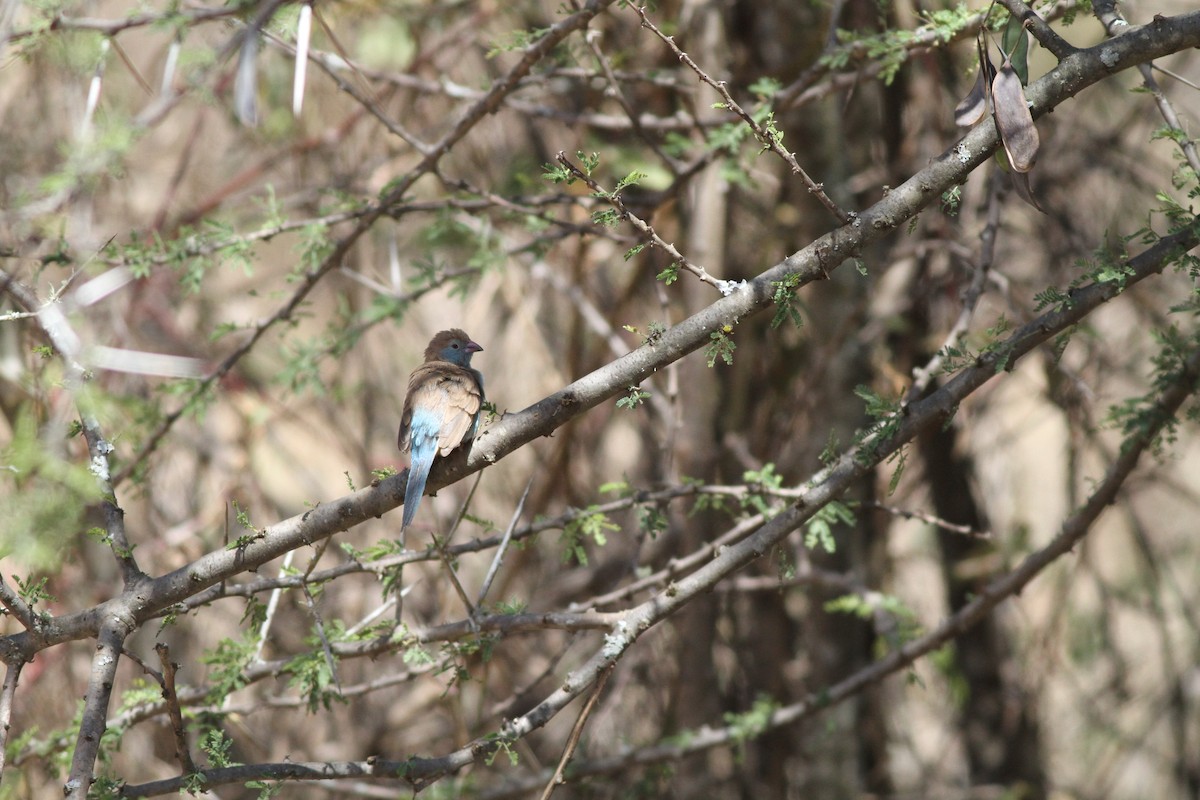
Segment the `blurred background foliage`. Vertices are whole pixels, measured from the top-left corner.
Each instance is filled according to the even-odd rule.
[[[486,350],[475,358],[497,413],[519,410],[710,303],[717,296],[624,223],[595,217],[609,207],[582,185],[547,181],[561,151],[577,162],[597,157],[591,177],[609,192],[636,171],[621,200],[689,259],[724,281],[751,278],[836,225],[829,213],[626,4],[614,5],[555,48],[430,169],[423,166],[438,141],[574,2],[317,2],[301,113],[292,111],[298,5],[279,6],[261,32],[249,96],[237,97],[242,34],[264,6],[0,1],[0,253],[7,274],[60,305],[85,348],[116,348],[119,363],[90,372],[89,401],[115,450],[116,493],[143,569],[158,575],[404,464],[394,445],[406,378],[434,331],[463,326]],[[1032,355],[969,399],[945,428],[930,432],[846,497],[822,521],[643,637],[622,659],[590,720],[575,760],[597,771],[558,790],[566,797],[1200,797],[1198,449],[1188,426],[1134,477],[1085,542],[1011,602],[931,657],[798,725],[766,726],[770,710],[820,692],[938,621],[1055,534],[1122,445],[1109,408],[1154,391],[1154,359],[1168,330],[1194,349],[1193,275],[1168,270],[1090,316],[1064,348]],[[536,611],[627,606],[620,589],[723,536],[743,514],[774,507],[868,424],[869,398],[897,399],[945,342],[982,267],[980,232],[996,235],[961,352],[973,353],[1038,312],[1038,295],[1117,261],[1139,229],[1167,230],[1164,203],[1186,204],[1196,176],[1179,156],[1199,110],[1194,52],[1161,63],[1185,80],[1159,76],[1185,124],[1167,127],[1133,70],[1103,82],[1037,123],[1043,146],[1031,180],[1044,215],[1017,200],[998,161],[794,300],[798,314],[776,327],[768,314],[740,321],[719,350],[687,356],[640,386],[422,504],[415,539],[445,535],[469,498],[456,543],[504,530],[529,484],[522,521],[557,520],[509,553],[490,600]],[[495,728],[554,689],[598,635],[556,631],[342,657],[331,673],[315,625],[339,642],[375,632],[390,573],[355,569],[311,587],[210,601],[136,633],[125,647],[149,661],[156,641],[171,647],[197,764],[439,755]],[[806,171],[844,208],[864,209],[954,144],[954,105],[971,89],[982,3],[663,0],[647,15],[761,123],[770,120]],[[120,578],[94,528],[96,495],[62,366],[33,320],[10,302],[0,328],[1,568],[52,614],[89,607],[113,595]],[[0,796],[38,799],[60,792],[93,648],[87,640],[44,650],[21,676]],[[141,713],[159,694],[132,662],[123,666],[99,772],[134,784],[180,774],[164,713]],[[426,790],[430,796],[530,797],[559,756],[572,720],[557,718],[488,767],[480,764]],[[318,572],[394,553],[399,515],[387,515],[259,572]],[[405,569],[407,622],[430,626],[464,614],[437,560]],[[1069,42],[1087,47],[1105,36],[1088,3],[1058,2],[1037,8]],[[733,744],[634,767],[628,755],[708,728],[731,728]],[[424,172],[309,289],[303,288],[376,201],[417,168]],[[285,784],[281,797],[394,796],[386,783]],[[633,493],[701,483],[742,487],[727,494],[653,501]],[[491,559],[490,550],[455,560],[463,582],[477,587]],[[1186,2],[1125,6],[1133,24],[1187,9]],[[176,355],[180,375],[150,368],[145,353]],[[1029,69],[1036,80],[1055,60],[1035,43]],[[261,789],[224,786],[219,797],[258,797]],[[239,102],[253,102],[257,125],[238,120]],[[80,289],[115,273],[110,291]]]

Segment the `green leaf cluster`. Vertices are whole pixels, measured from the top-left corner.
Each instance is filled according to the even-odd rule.
[[[967,27],[976,14],[964,3],[959,3],[954,8],[934,10],[925,15],[927,22],[913,30],[899,29],[867,34],[861,32],[838,29],[836,34],[839,45],[821,57],[820,63],[833,70],[844,70],[867,61],[880,63],[880,76],[885,85],[891,85],[898,71],[908,59],[914,44],[932,38],[937,44],[945,44],[950,42]]]
[[[753,137],[757,138],[760,145],[757,155],[771,148],[771,142],[781,146],[785,134],[778,128],[772,103],[773,96],[782,86],[771,78],[762,78],[749,87],[759,100],[747,113],[764,135],[760,136],[740,117],[713,128],[707,133],[705,145],[708,150],[724,154],[721,173],[724,178],[734,185],[745,186],[751,183],[747,162],[743,161],[743,146]],[[714,108],[729,109],[728,103],[719,102],[714,104]]]
[[[801,276],[796,273],[790,273],[784,279],[771,283],[774,288],[772,300],[777,307],[771,321],[771,328],[779,328],[785,321],[789,321],[798,329],[803,327],[803,319],[797,306],[798,302],[796,296],[801,283]]]
[[[258,645],[257,637],[249,632],[242,639],[223,638],[215,648],[203,654],[199,660],[210,667],[208,678],[210,685],[206,701],[214,705],[221,703],[230,694],[244,687],[247,682],[245,671],[253,661]]]
[[[573,560],[583,567],[588,564],[587,552],[584,546],[586,540],[591,539],[595,545],[602,547],[607,544],[607,532],[618,530],[619,526],[611,521],[595,504],[579,511],[564,527],[560,539],[563,548],[562,557],[563,564]]]
[[[533,28],[510,31],[502,38],[497,40],[487,52],[486,57],[490,59],[504,53],[524,50],[549,32],[551,28],[545,27],[533,27]]]
[[[852,510],[844,503],[835,500],[828,503],[820,508],[805,524],[805,535],[804,539],[806,548],[813,549],[820,545],[827,553],[836,553],[836,543],[834,538],[833,529],[835,525],[844,525],[849,526],[855,524],[856,517]]]
[[[740,713],[728,712],[724,714],[724,722],[730,728],[730,739],[740,746],[756,739],[769,729],[772,715],[779,707],[779,703],[767,695],[763,694],[758,696],[749,710]]]
[[[624,397],[620,398],[616,401],[616,406],[619,408],[633,409],[642,404],[651,394],[637,386],[632,386],[628,388],[628,392]]]
[[[880,626],[885,631],[877,641],[877,658],[886,655],[887,650],[899,648],[920,634],[920,628],[915,611],[897,596],[872,591],[864,594],[847,594],[830,601],[823,606],[827,612],[851,615],[866,621],[873,621],[880,613],[890,618],[893,624]]]
[[[679,262],[673,262],[656,275],[656,279],[661,281],[668,286],[672,284],[678,280],[680,267]]]
[[[743,480],[750,491],[742,498],[742,506],[754,513],[762,514],[767,520],[779,512],[779,503],[773,499],[770,492],[782,489],[783,477],[775,471],[775,464],[767,463],[759,470],[746,470],[743,475]]]
[[[1150,390],[1142,395],[1131,398],[1110,408],[1106,421],[1110,426],[1120,430],[1124,437],[1122,447],[1127,448],[1137,438],[1157,429],[1150,442],[1149,451],[1161,458],[1165,447],[1177,441],[1178,418],[1166,416],[1159,402],[1163,392],[1180,381],[1190,378],[1194,385],[1200,382],[1189,370],[1187,362],[1200,346],[1200,333],[1185,334],[1174,325],[1164,330],[1152,332],[1160,350],[1151,358]],[[1188,416],[1194,422],[1200,420],[1200,410],[1193,406]]]
[[[238,234],[232,225],[214,217],[206,217],[198,227],[182,226],[174,236],[166,240],[155,232],[144,238],[134,230],[125,243],[111,243],[103,250],[106,258],[125,265],[135,277],[144,278],[150,276],[158,266],[165,266],[178,271],[181,286],[191,295],[199,292],[209,272],[219,266],[232,266],[247,275],[253,274],[255,253],[252,243]]]
[[[712,368],[719,359],[728,366],[733,364],[733,356],[736,346],[731,337],[733,329],[731,325],[726,325],[721,329],[710,333],[710,342],[704,349],[707,367]]]
[[[331,654],[333,661],[332,665],[319,635],[315,632],[305,639],[306,649],[291,659],[282,670],[289,675],[289,686],[305,698],[309,713],[316,713],[322,708],[328,711],[334,701],[346,703],[337,684],[333,670],[337,662],[336,655]],[[342,620],[335,620],[325,626],[326,639],[331,643],[349,640]]]
[[[885,397],[866,385],[860,385],[854,388],[854,394],[865,402],[864,413],[872,422],[855,436],[856,443],[862,444],[870,438],[875,437],[874,446],[891,437],[900,426],[900,403],[898,399]],[[861,462],[869,461],[873,457],[875,446],[863,448],[856,456]]]

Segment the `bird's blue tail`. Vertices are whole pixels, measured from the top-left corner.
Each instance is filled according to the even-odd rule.
[[[414,436],[411,447],[410,469],[405,494],[402,528],[406,529],[414,518],[425,489],[428,476],[437,451],[436,438],[431,440],[419,439]]]

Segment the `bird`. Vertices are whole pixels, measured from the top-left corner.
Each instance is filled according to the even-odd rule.
[[[462,330],[455,328],[438,332],[430,341],[424,353],[424,362],[413,370],[409,378],[398,437],[399,450],[410,453],[410,469],[405,493],[402,532],[411,524],[424,492],[429,473],[436,456],[444,457],[473,438],[478,428],[484,396],[483,375],[471,366],[471,357],[484,349]]]

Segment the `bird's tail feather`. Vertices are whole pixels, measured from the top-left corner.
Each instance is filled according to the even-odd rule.
[[[427,480],[437,449],[433,442],[419,446],[414,442],[412,447],[410,469],[405,494],[402,528],[406,529],[414,518],[421,499],[424,493]]]

